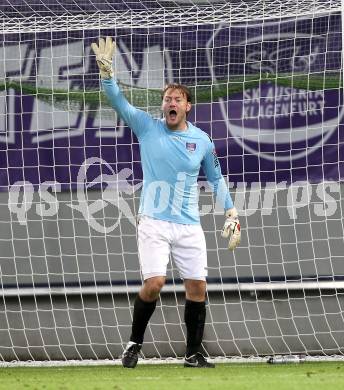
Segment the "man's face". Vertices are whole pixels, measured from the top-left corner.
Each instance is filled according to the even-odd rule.
[[[191,103],[187,101],[186,97],[180,90],[176,89],[168,89],[165,93],[163,99],[162,106],[162,110],[166,119],[166,123],[169,129],[174,130],[185,130],[187,127],[186,118],[186,114],[190,111],[191,107]]]

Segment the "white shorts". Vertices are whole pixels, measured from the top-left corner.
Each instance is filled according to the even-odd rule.
[[[159,220],[146,216],[140,216],[138,224],[138,245],[140,265],[144,280],[156,276],[166,276],[167,266],[171,255],[182,279],[205,280],[207,273],[207,257],[205,237],[201,225],[189,225],[179,224],[167,221]]]

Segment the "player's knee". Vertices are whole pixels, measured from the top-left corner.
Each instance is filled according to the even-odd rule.
[[[165,278],[163,277],[155,277],[145,280],[142,293],[150,300],[153,300],[158,298],[159,294],[165,283]]]
[[[159,294],[164,285],[164,279],[160,279],[155,280],[150,283],[149,284],[149,290],[153,293]]]
[[[184,285],[185,283],[186,293],[186,298],[193,301],[201,301],[205,300],[206,288],[206,283],[205,281],[197,280],[185,280]]]

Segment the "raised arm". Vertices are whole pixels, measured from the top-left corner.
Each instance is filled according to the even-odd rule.
[[[233,204],[228,188],[221,172],[221,168],[217,157],[214,143],[210,141],[207,152],[202,162],[202,167],[212,188],[216,198],[216,202],[220,202],[224,209],[226,218],[222,233],[223,238],[229,238],[228,248],[231,250],[235,249],[237,245],[239,245],[241,237],[239,220],[237,211]]]
[[[99,45],[92,43],[91,46],[96,56],[96,60],[99,68],[103,87],[112,107],[115,109],[118,114],[124,121],[134,132],[140,140],[148,130],[150,123],[153,119],[150,115],[143,111],[138,109],[130,104],[126,99],[119,87],[114,78],[114,73],[112,65],[112,61],[116,46],[111,37],[106,37],[106,41],[102,38],[99,39]]]

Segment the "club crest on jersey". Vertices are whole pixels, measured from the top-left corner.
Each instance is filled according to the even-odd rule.
[[[196,143],[192,143],[186,142],[186,149],[190,152],[194,152],[196,149]]]

